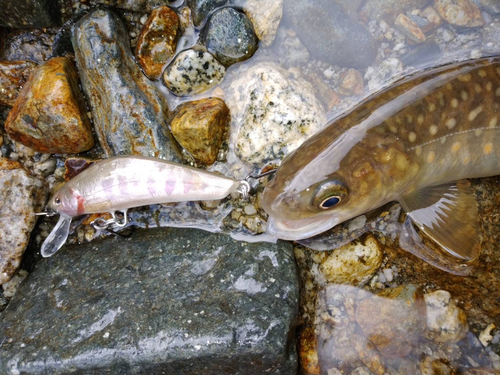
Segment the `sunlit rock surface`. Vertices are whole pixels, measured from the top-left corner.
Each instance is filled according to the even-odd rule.
[[[4,158],[0,158],[0,285],[8,281],[13,275],[18,268],[36,222],[35,212],[40,212],[45,203],[46,193],[46,185],[39,179],[34,177],[28,172],[18,163]]]
[[[33,374],[37,373],[66,374],[74,373],[139,374],[165,373],[170,374],[294,374],[296,370],[294,323],[298,307],[298,282],[291,244],[251,244],[235,241],[224,235],[209,234],[203,231],[183,229],[162,229],[135,232],[130,239],[116,237],[90,244],[64,248],[53,257],[39,263],[22,285],[4,313],[0,326],[0,374]]]
[[[111,10],[97,9],[88,14],[75,24],[72,34],[72,41],[83,88],[91,106],[94,125],[101,146],[106,156],[129,154],[137,154],[162,158],[172,161],[181,161],[175,141],[169,132],[167,118],[169,114],[168,104],[157,88],[144,76],[133,57],[125,28],[121,20]]]
[[[283,14],[283,0],[248,0],[244,6],[244,10],[252,23],[253,27],[258,38],[267,46],[271,45],[275,38],[277,30]]]

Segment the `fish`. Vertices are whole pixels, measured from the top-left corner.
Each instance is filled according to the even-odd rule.
[[[41,252],[43,257],[51,256],[60,249],[68,237],[71,221],[75,217],[87,214],[110,212],[115,219],[115,212],[122,212],[126,218],[126,211],[130,208],[154,204],[188,201],[213,200],[222,199],[233,193],[247,194],[250,187],[246,180],[236,180],[213,173],[188,166],[150,157],[133,155],[135,156],[118,156],[109,158],[94,164],[74,177],[55,192],[48,202],[46,215],[60,214],[59,220],[54,228],[42,245]]]
[[[268,233],[278,238],[288,240],[301,240],[320,234],[345,221],[373,210],[393,201],[398,201],[413,224],[450,255],[465,262],[476,259],[480,250],[478,207],[468,179],[500,175],[500,59],[491,57],[451,64],[428,70],[408,77],[380,92],[368,97],[351,110],[335,119],[283,160],[273,178],[263,191],[261,206],[269,214]]]

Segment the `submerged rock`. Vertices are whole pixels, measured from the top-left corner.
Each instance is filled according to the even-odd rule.
[[[73,373],[146,374],[295,374],[297,366],[293,334],[298,305],[298,284],[291,245],[286,242],[250,244],[235,241],[226,236],[197,230],[168,228],[135,232],[130,239],[116,237],[84,245],[63,248],[58,254],[40,263],[18,290],[0,322],[0,335],[3,339],[0,354],[0,370],[1,374],[32,373],[67,374]]]
[[[499,14],[500,12],[500,2],[499,4],[498,0],[480,0],[480,3],[483,9],[488,12],[494,14]]]
[[[3,0],[1,4],[2,8],[0,15],[0,26],[5,26],[15,28],[40,28],[58,26],[61,20],[60,17],[59,3],[55,0]]]
[[[70,60],[64,57],[56,57],[36,67],[21,92],[5,123],[5,129],[11,138],[39,152],[50,153],[78,153],[88,150],[93,147],[94,143],[90,121],[88,117],[84,100],[79,88],[78,76],[75,68]]]
[[[209,52],[215,56],[217,60],[227,67],[238,62],[244,61],[248,59],[254,54],[257,49],[258,40],[253,30],[252,24],[246,15],[231,8],[223,8],[212,15],[208,23],[204,42]]]
[[[453,25],[465,27],[476,27],[483,26],[485,22],[478,6],[471,0],[434,0],[434,6],[444,20]]]
[[[18,163],[4,158],[0,158],[0,285],[5,283],[12,277],[19,266],[24,252],[28,244],[31,232],[35,225],[37,217],[34,214],[41,211],[45,202],[47,191],[45,184],[40,180],[32,176]]]
[[[377,21],[384,20],[392,24],[395,21],[399,14],[406,13],[412,10],[421,8],[428,4],[429,0],[368,0],[362,8],[361,12],[364,16]]]
[[[279,25],[283,14],[283,0],[247,0],[244,6],[244,11],[252,23],[257,37],[262,41],[264,45],[269,46],[273,43]]]
[[[128,35],[122,22],[115,14],[108,10],[98,9],[88,14],[75,24],[72,33],[72,41],[75,51],[75,55],[85,94],[90,101],[95,129],[105,156],[136,154],[158,157],[177,162],[181,160],[175,141],[169,131],[167,119],[169,112],[167,102],[159,90],[142,73],[133,58],[128,40]]]
[[[201,93],[217,85],[223,79],[225,72],[225,68],[209,53],[204,51],[191,49],[184,51],[177,55],[175,59],[164,72],[163,78],[167,88],[175,94],[181,96],[193,95]]]
[[[5,105],[11,107],[13,106],[20,91],[28,79],[30,74],[37,65],[37,64],[31,61],[0,61],[0,105]]]
[[[285,0],[284,13],[303,43],[308,49],[311,55],[325,61],[329,64],[335,64],[345,67],[364,68],[372,64],[376,56],[377,50],[376,42],[368,31],[361,23],[354,21],[346,15],[339,5],[329,0]]]
[[[428,337],[433,339],[438,342],[453,343],[460,341],[467,334],[468,330],[467,318],[465,312],[456,305],[449,292],[442,290],[438,290],[424,295],[426,304]]]
[[[227,103],[233,115],[233,141],[230,143],[235,145],[235,152],[244,162],[258,164],[262,164],[272,160],[281,159],[294,150],[304,141],[322,127],[327,122],[324,110],[319,102],[315,97],[313,87],[302,78],[298,72],[288,72],[273,63],[263,63],[246,70],[232,83],[226,98]]]
[[[222,6],[226,4],[229,0],[187,0],[187,4],[191,10],[193,18],[193,22],[195,26],[200,26],[205,20],[211,12],[217,8]]]
[[[191,102],[183,103],[176,112],[176,114],[171,123],[172,133],[181,146],[185,148],[193,157],[197,161],[207,165],[213,164],[216,160],[218,153],[231,119],[230,112],[223,100],[216,98],[209,98]]]
[[[137,41],[136,52],[137,59],[142,68],[147,76],[153,79],[158,79],[161,75],[163,67],[174,55],[175,53],[179,28],[179,18],[175,12],[166,6],[162,6],[153,10],[145,24]]]

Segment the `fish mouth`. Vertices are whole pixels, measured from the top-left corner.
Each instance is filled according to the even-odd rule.
[[[311,237],[326,231],[338,224],[338,218],[334,216],[330,216],[326,217],[320,217],[295,220],[281,220],[269,216],[267,229],[268,233],[277,238],[285,240],[299,240]]]

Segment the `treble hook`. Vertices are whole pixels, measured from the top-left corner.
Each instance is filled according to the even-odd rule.
[[[109,230],[110,227],[114,227],[121,228],[125,227],[128,221],[127,211],[121,211],[117,210],[110,213],[113,218],[106,220],[100,217],[92,221],[90,224],[94,229],[99,230]],[[116,213],[121,213],[123,219],[121,220],[117,217]]]
[[[259,174],[257,175],[248,175],[246,179],[252,178],[253,179],[259,179],[266,176],[273,174],[277,171],[277,169],[273,169]]]

